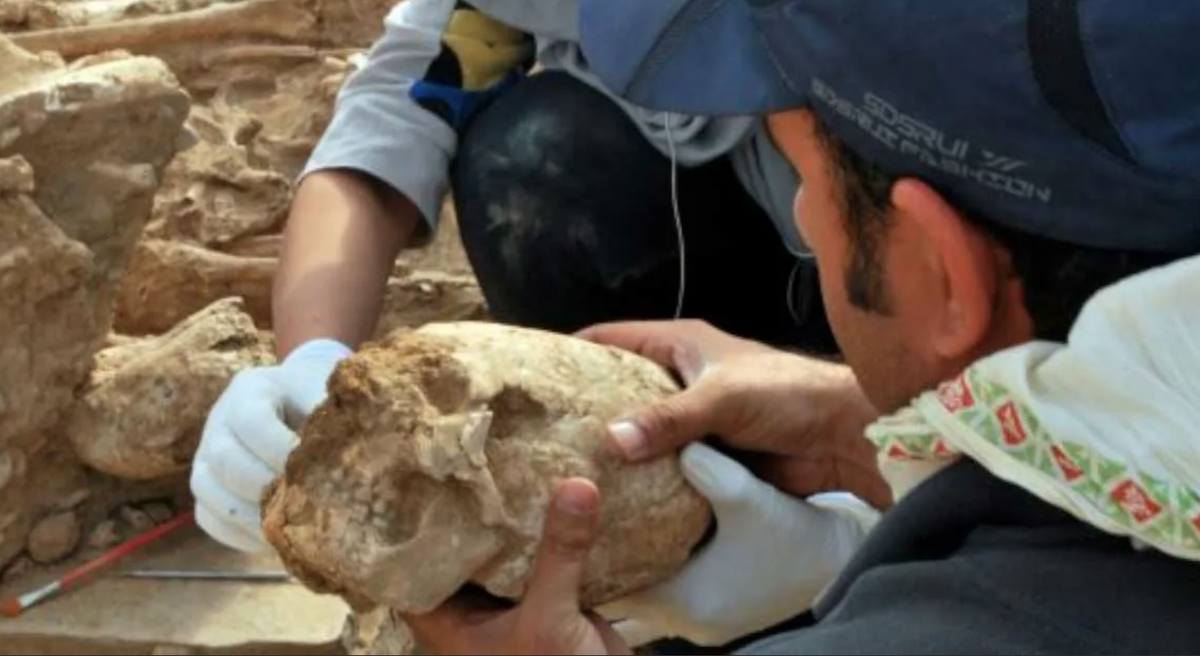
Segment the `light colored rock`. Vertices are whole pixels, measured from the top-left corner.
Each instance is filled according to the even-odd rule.
[[[487,323],[461,322],[432,324],[368,345],[338,366],[330,380],[328,399],[311,415],[281,477],[263,498],[266,535],[293,573],[315,590],[340,594],[355,608],[386,607],[411,612],[430,610],[470,581],[496,595],[513,599],[521,596],[555,482],[564,477],[584,475],[597,483],[602,497],[602,534],[590,557],[581,593],[582,604],[590,607],[664,580],[681,566],[710,523],[708,502],[688,485],[674,456],[632,466],[614,453],[606,440],[606,424],[626,412],[677,391],[676,383],[661,367],[631,353],[566,336]]]
[[[37,566],[32,559],[27,556],[20,556],[9,565],[0,576],[0,585],[23,578],[31,572],[35,570]]]
[[[174,6],[175,12],[150,12],[143,16],[126,14],[126,20],[111,22],[110,17],[79,12],[74,25],[11,35],[22,48],[36,51],[53,50],[71,58],[121,48],[142,52],[168,50],[173,45],[186,44],[195,47],[225,40],[249,37],[269,38],[288,40],[315,36],[315,18],[291,0],[244,0],[240,2],[216,2],[189,12],[187,7]]]
[[[68,11],[59,3],[49,0],[10,0],[0,4],[0,31],[7,31],[11,29],[40,29],[70,24],[71,18]]]
[[[85,464],[106,474],[129,479],[146,480],[186,472],[197,447],[204,422],[217,398],[238,370],[274,361],[270,350],[261,343],[252,320],[242,309],[245,304],[235,297],[216,301],[163,335],[104,350],[97,357],[97,363],[66,425],[76,453]]]
[[[147,230],[148,236],[191,242],[207,247],[220,247],[242,238],[259,235],[278,228],[285,217],[291,193],[290,181],[279,173],[250,163],[247,145],[263,127],[261,121],[242,111],[221,105],[198,107],[189,117],[188,126],[197,136],[197,143],[178,156],[165,171],[163,190],[156,199],[154,218]]]
[[[171,519],[174,515],[174,511],[167,504],[159,502],[152,502],[143,506],[142,510],[147,514],[153,523],[157,525],[165,523]]]
[[[247,143],[249,161],[260,163],[279,173],[290,182],[296,180],[309,156],[331,119],[336,96],[352,69],[344,58],[313,50],[305,57],[294,59],[292,64],[276,59],[268,52],[263,54],[264,60],[255,61],[254,54],[241,49],[250,56],[237,63],[242,72],[252,67],[258,70],[253,77],[274,93],[253,95],[244,92],[245,83],[236,76],[225,75],[215,93],[221,106],[236,107],[254,117],[262,126]],[[377,23],[375,29],[382,29],[382,23]]]
[[[68,511],[51,515],[43,519],[36,524],[29,535],[27,549],[32,559],[39,564],[50,564],[55,563],[71,555],[79,545],[81,538],[81,528],[78,517],[72,512]]]
[[[56,56],[34,56],[0,35],[0,217],[0,297],[5,299],[0,318],[0,453],[3,490],[0,494],[0,564],[6,563],[24,547],[32,524],[89,484],[65,437],[55,429],[60,417],[69,409],[111,327],[114,293],[134,245],[149,216],[160,173],[174,155],[191,99],[162,61],[144,57],[106,57],[66,67]]]
[[[33,169],[29,163],[20,155],[0,160],[0,192],[31,195],[36,189]]]
[[[408,627],[388,608],[378,608],[368,612],[352,614],[348,621],[342,642],[347,654],[358,656],[383,656],[399,654],[414,654],[416,647],[414,636]]]
[[[12,449],[0,452],[0,493],[4,493],[7,487],[11,484],[15,483],[24,477],[26,466],[26,460],[22,451],[15,449]]]
[[[163,333],[218,299],[233,296],[243,298],[247,312],[258,328],[268,329],[272,326],[271,293],[277,260],[272,257],[243,257],[176,241],[146,239],[138,245],[117,300],[116,329],[128,335],[149,335]],[[388,282],[376,335],[383,336],[398,328],[419,326],[434,321],[475,320],[486,316],[485,301],[473,276],[448,274],[432,271],[414,271],[406,275],[393,276]]]
[[[58,502],[55,508],[59,511],[71,510],[81,505],[90,499],[92,495],[91,490],[84,488],[80,488],[69,494]]]
[[[147,239],[138,244],[137,250],[128,267],[126,278],[117,298],[116,329],[121,333],[139,336],[160,334],[169,331],[186,318],[197,313],[218,300],[229,297],[243,298],[245,310],[259,327],[269,327],[271,286],[276,264],[274,259],[237,257],[186,243],[152,239]]]
[[[47,444],[48,436],[43,430],[55,420],[54,414],[72,403],[72,387],[64,383],[83,379],[100,328],[95,321],[95,309],[88,298],[88,282],[92,270],[90,253],[84,245],[66,237],[38,208],[28,196],[0,196],[0,294],[6,299],[4,312],[0,313],[0,567],[23,549],[34,520],[49,509],[46,498],[30,488],[31,468],[48,477],[37,481],[40,486],[66,486],[65,479],[79,475],[77,463],[55,459],[55,466],[47,468],[49,459],[29,456]]]
[[[82,243],[69,238],[43,213],[29,195],[0,194],[0,279],[0,292],[5,300],[5,309],[0,318],[0,449],[14,442],[17,437],[54,423],[54,413],[71,402],[72,387],[55,383],[63,378],[75,384],[86,375],[98,339],[100,312],[87,297],[95,272],[92,254]]]
[[[382,30],[383,20],[389,10],[396,4],[396,0],[331,0],[316,5],[323,29],[321,35],[325,44],[369,44],[379,36]]]
[[[59,511],[78,489],[93,483],[98,490],[106,486],[103,481],[89,481],[85,471],[71,452],[69,444],[54,432],[38,432],[17,437],[24,446],[7,451],[19,464],[9,482],[0,494],[0,565],[9,563],[15,556],[26,548],[29,534],[40,519]],[[97,499],[89,496],[89,501],[74,510],[82,518],[87,517],[97,505]]]
[[[119,509],[128,506],[155,519],[147,500],[171,499],[178,508],[190,503],[186,473],[180,466],[194,447],[200,396],[214,393],[216,362],[230,354],[217,345],[150,364],[152,347],[224,297],[243,297],[242,310],[253,319],[260,348],[273,353],[269,296],[280,245],[279,226],[292,184],[331,116],[335,94],[380,29],[393,0],[85,0],[0,0],[0,232],[0,292],[7,301],[0,315],[0,568],[6,580],[39,575],[44,568],[20,554],[38,520],[70,509],[88,538],[74,561],[97,554],[136,534]],[[481,317],[482,299],[466,266],[450,215],[432,247],[408,252],[397,265],[380,325],[385,329],[433,320]],[[50,631],[23,642],[0,639],[0,654],[20,643],[28,654],[69,649]],[[360,653],[390,653],[406,636],[402,625],[385,630]],[[177,644],[167,637],[157,649],[215,654],[231,648]],[[179,414],[173,422],[161,391],[168,390]],[[76,449],[95,458],[100,468],[82,465]],[[134,620],[156,621],[131,610],[112,609]],[[293,653],[318,653],[327,647],[300,646]],[[112,653],[113,645],[95,643],[96,653]],[[41,51],[34,55],[14,46],[14,40]],[[213,262],[214,250],[238,257]]]
[[[132,535],[137,535],[142,534],[152,529],[155,524],[148,514],[138,508],[128,505],[119,508],[119,515],[126,526],[129,528]]]
[[[252,236],[239,239],[218,249],[227,254],[241,257],[278,259],[282,251],[282,234],[273,234],[271,235]]]
[[[118,544],[121,540],[116,521],[109,519],[101,522],[95,526],[88,538],[87,542],[87,546],[92,549],[107,549]]]
[[[148,218],[161,173],[177,152],[177,143],[192,103],[176,78],[161,61],[144,56],[101,60],[93,65],[64,68],[22,51],[0,38],[0,60],[6,73],[0,80],[0,134],[13,134],[0,143],[0,158],[20,154],[32,165],[36,181],[35,202],[67,235],[92,249],[109,285],[119,279],[124,262]]]
[[[376,338],[382,338],[401,328],[414,328],[433,322],[478,320],[486,318],[486,304],[478,284],[473,276],[449,274],[433,271],[414,271],[407,275],[391,277],[388,281],[379,321],[375,332]]]

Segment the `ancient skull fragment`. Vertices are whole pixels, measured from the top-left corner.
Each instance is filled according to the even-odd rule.
[[[328,383],[329,397],[310,417],[280,479],[264,495],[264,531],[291,571],[313,590],[338,594],[359,608],[380,605],[415,614],[430,610],[470,582],[499,597],[521,597],[555,483],[565,477],[586,476],[598,485],[602,504],[602,535],[589,560],[582,598],[584,606],[596,606],[668,578],[681,566],[710,524],[709,504],[684,480],[675,456],[635,465],[623,461],[608,447],[604,428],[610,420],[679,389],[669,375],[655,364],[630,353],[557,334],[479,322],[429,324],[414,331],[400,331],[364,348],[337,368]]]

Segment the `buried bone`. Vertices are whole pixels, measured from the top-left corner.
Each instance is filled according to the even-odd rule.
[[[595,482],[601,494],[601,534],[589,557],[581,593],[582,605],[593,607],[663,581],[680,568],[708,528],[712,509],[683,477],[675,456],[637,464],[624,462],[606,443],[606,423],[640,406],[677,392],[678,386],[663,369],[637,355],[563,335],[467,320],[397,331],[341,362],[329,380],[327,400],[309,417],[284,472],[263,497],[264,533],[294,575],[315,591],[338,594],[358,608],[384,606],[415,614],[433,609],[468,583],[503,598],[521,597],[541,535],[542,524],[557,480],[581,475]]]

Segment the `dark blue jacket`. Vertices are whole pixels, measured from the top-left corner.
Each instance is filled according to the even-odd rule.
[[[1003,654],[1200,653],[1200,564],[1169,557],[1153,550],[1136,551],[1128,539],[1104,533],[1047,504],[1023,490],[994,477],[972,461],[964,460],[933,477],[890,510],[814,612],[814,625],[758,640],[736,652],[746,654]]]

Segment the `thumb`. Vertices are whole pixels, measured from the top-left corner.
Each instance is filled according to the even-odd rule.
[[[695,386],[638,410],[628,417],[610,424],[609,431],[618,450],[627,458],[633,460],[644,460],[672,452],[709,434],[718,432],[717,419],[721,416],[719,404],[722,400],[715,387],[702,381]]]
[[[550,626],[566,626],[580,618],[579,593],[589,552],[599,535],[600,521],[599,493],[594,484],[586,479],[573,478],[560,483],[544,522],[542,541],[538,550],[529,582],[521,604],[523,610],[532,614],[539,624]]]
[[[327,396],[328,381],[338,364],[354,353],[347,345],[332,339],[318,338],[304,343],[286,356],[282,362],[273,369],[279,384],[285,391],[286,410],[289,423],[295,427],[304,421]]]

